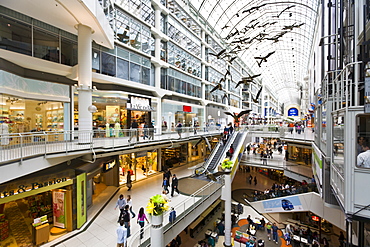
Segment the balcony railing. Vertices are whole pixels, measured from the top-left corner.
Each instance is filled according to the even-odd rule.
[[[221,191],[221,189],[224,183],[223,177],[220,177],[218,182],[211,182],[207,184],[195,192],[191,195],[184,201],[174,207],[177,214],[176,220],[173,224],[169,222],[169,211],[163,215],[163,221],[164,233],[174,224],[181,221],[185,217],[193,212],[193,210],[209,198],[214,194]],[[150,232],[151,224],[147,224],[143,229],[142,233],[144,237],[140,238],[140,230],[134,233],[128,238],[127,242],[127,246],[137,246],[139,247],[144,246],[148,246],[150,241]]]
[[[126,146],[132,146],[140,144],[164,140],[172,140],[187,139],[191,137],[209,134],[219,134],[220,130],[213,128],[201,129],[197,128],[195,132],[193,127],[182,127],[180,132],[176,130],[172,131],[164,132],[160,135],[156,134],[157,129],[153,128],[137,129],[102,130],[86,131],[55,131],[33,132],[22,133],[0,134],[0,163],[18,160],[23,160],[24,158],[55,153],[65,153],[102,148],[112,150]]]

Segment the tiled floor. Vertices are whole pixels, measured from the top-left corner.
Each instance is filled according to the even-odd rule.
[[[151,177],[133,184],[132,191],[128,192],[126,188],[121,188],[116,195],[109,201],[107,205],[90,225],[83,231],[74,231],[54,241],[48,243],[42,246],[75,247],[82,247],[86,246],[90,247],[99,246],[116,246],[116,238],[117,218],[119,214],[119,211],[114,209],[118,195],[122,194],[126,195],[130,194],[132,196],[134,212],[138,212],[140,207],[145,207],[150,196],[160,193],[162,189],[161,185],[162,181],[162,174]],[[258,182],[255,188],[263,191],[266,187],[270,187],[273,181],[262,175],[252,170],[253,176],[257,176]],[[246,188],[246,174],[242,172],[238,172],[235,177],[232,188],[235,189],[242,188]],[[186,177],[192,174],[193,170],[186,166],[184,166],[172,169],[172,173],[176,173],[178,178]],[[180,203],[188,197],[180,194],[171,199],[170,206],[174,206]],[[261,217],[259,214],[247,206],[244,213],[241,218],[251,215],[253,217]],[[271,164],[275,163],[277,165],[284,163],[283,159],[283,155],[275,155],[273,160],[269,160]],[[139,227],[134,218],[131,222],[131,235],[139,231]],[[258,162],[259,159],[245,154],[243,159]],[[115,190],[108,187],[110,191],[106,194],[113,194]],[[103,205],[105,201],[101,200],[100,205]],[[65,239],[65,241],[60,242]]]

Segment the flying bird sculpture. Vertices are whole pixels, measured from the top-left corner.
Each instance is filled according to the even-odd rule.
[[[302,23],[297,25],[295,23],[292,25],[285,26],[284,25],[283,30],[293,30],[293,28],[298,28],[305,24],[306,23]]]
[[[238,119],[244,115],[247,114],[248,114],[253,110],[244,110],[239,113],[237,115],[236,113],[224,112],[227,116],[228,115],[232,116],[235,122],[238,122]]]
[[[260,101],[258,99],[262,91],[262,87],[263,89],[262,85],[261,87],[257,93],[256,97],[254,98],[252,94],[252,100],[254,103],[258,103]]]
[[[257,62],[258,66],[261,67],[262,62],[267,62],[267,58],[268,58],[276,52],[274,51],[269,53],[265,56],[263,57],[254,57],[255,59],[259,59],[261,60]]]
[[[295,5],[290,5],[292,6],[289,6],[282,10],[276,17],[279,18],[283,13],[291,8],[295,7]]]
[[[212,93],[217,90],[223,90],[222,85],[221,83],[217,83],[217,85],[209,92]]]
[[[208,55],[216,56],[218,60],[219,59],[221,58],[221,54],[222,56],[226,51],[226,49],[221,50],[219,53],[216,54],[212,53],[208,53]]]

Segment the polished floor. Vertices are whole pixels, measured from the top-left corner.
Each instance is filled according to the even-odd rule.
[[[74,247],[116,246],[116,238],[117,218],[120,212],[114,209],[118,195],[122,194],[126,195],[130,194],[132,196],[134,212],[137,212],[140,207],[145,207],[150,196],[160,193],[162,189],[162,174],[158,174],[147,179],[134,183],[132,191],[128,192],[126,187],[122,187],[114,197],[110,199],[105,207],[101,210],[102,206],[106,203],[110,196],[116,192],[116,188],[112,187],[108,187],[103,191],[101,196],[94,201],[94,206],[90,209],[88,213],[90,221],[86,225],[84,229],[74,231],[42,246]],[[246,177],[250,175],[242,171],[238,171],[234,179],[232,187],[233,190],[243,188],[263,190],[271,186],[274,181],[260,174],[254,169],[250,173],[257,177],[258,182],[256,186],[247,184]],[[171,170],[172,174],[176,174],[179,179],[187,177],[191,175],[193,171],[192,167],[184,165]],[[184,193],[171,198],[170,206],[176,206],[186,199],[189,192],[188,189],[184,189]],[[259,213],[254,211],[251,207],[245,206],[244,214],[239,217],[244,220],[249,214],[253,218],[258,218],[262,217]],[[284,165],[283,155],[276,155],[268,162],[277,166]],[[259,162],[258,157],[254,157],[250,155],[244,154],[243,160],[253,163]],[[133,218],[131,224],[131,235],[139,231],[139,226]],[[222,237],[216,245],[221,246],[222,241]],[[199,241],[199,237],[196,237],[192,243]],[[276,244],[272,245],[267,242],[265,246],[276,246]],[[278,245],[285,246],[281,240]],[[183,244],[182,246],[195,246]],[[180,182],[179,189],[182,191]],[[307,166],[308,171],[312,170]],[[266,234],[261,233],[261,237]],[[203,236],[201,232],[199,236]]]

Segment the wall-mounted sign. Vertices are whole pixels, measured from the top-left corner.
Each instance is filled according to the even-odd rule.
[[[146,98],[139,97],[135,96],[130,96],[130,103],[127,103],[127,109],[130,110],[147,111],[152,111],[155,109],[151,106],[151,102],[150,99]]]
[[[293,107],[294,108],[290,108],[288,111],[288,116],[298,116],[298,109]]]
[[[192,112],[192,110],[191,106],[185,106],[184,104],[183,109],[183,111],[186,112]]]
[[[19,185],[17,189],[5,191],[1,191],[0,194],[0,198],[11,196],[25,192],[37,189],[48,186],[56,184],[67,181],[67,178],[53,178],[52,180],[46,181],[32,182],[31,184],[25,185],[23,184]]]
[[[112,160],[112,161],[107,162],[103,164],[103,171],[105,171],[105,172],[113,168],[116,164],[116,160]]]

